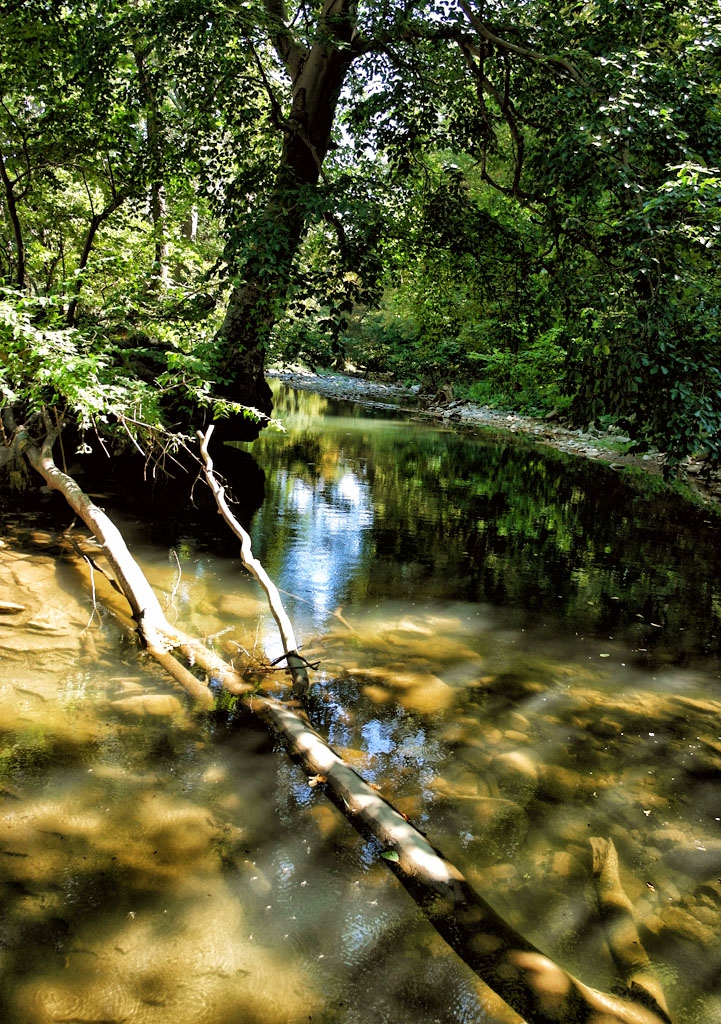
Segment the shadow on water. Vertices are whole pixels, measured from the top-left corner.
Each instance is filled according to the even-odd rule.
[[[276,408],[288,432],[264,435],[248,449],[265,475],[265,502],[245,483],[246,454],[227,469],[242,518],[252,527],[255,551],[282,590],[308,657],[322,660],[309,701],[310,718],[331,743],[445,851],[512,924],[591,984],[608,988],[614,983],[591,888],[590,836],[613,838],[644,942],[661,975],[677,1022],[715,1024],[721,1012],[721,758],[719,666],[719,520],[654,486],[511,439],[440,430],[381,413],[371,414],[309,394],[278,391]],[[384,868],[374,844],[362,841],[322,795],[231,702],[200,719],[90,599],[46,525],[4,518],[0,562],[1,599],[22,609],[0,617],[0,797],[4,810],[0,828],[0,1019],[9,1024],[45,1024],[73,1020],[135,1024],[273,1024],[314,1020],[330,1024],[513,1024],[514,1020],[443,945]],[[275,627],[254,584],[239,571],[236,546],[210,505],[185,508],[178,495],[146,522],[145,507],[129,508],[117,517],[170,615],[230,658],[272,658],[280,651]]]
[[[133,450],[112,458],[98,446],[87,455],[76,455],[66,469],[100,507],[116,509],[141,527],[146,537],[160,545],[175,546],[185,534],[207,537],[208,545],[223,550],[223,542],[227,543],[227,529],[221,525],[212,494],[204,482],[197,442],[193,441],[188,446],[154,461]],[[226,483],[229,493],[238,502],[239,516],[246,526],[265,499],[265,472],[251,453],[236,445],[215,445],[213,452],[216,472]],[[56,516],[58,522],[70,522],[72,517],[63,498],[55,492],[48,492],[40,478],[31,476],[28,492],[11,502],[16,514],[29,515],[32,520],[39,514]],[[60,467],[65,461],[58,456]]]

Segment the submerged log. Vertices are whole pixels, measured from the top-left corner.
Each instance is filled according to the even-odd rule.
[[[641,941],[633,916],[633,907],[620,881],[618,855],[613,841],[593,836],[590,840],[593,857],[593,870],[600,915],[605,931],[607,944],[613,960],[626,987],[632,997],[654,1009],[662,1020],[669,1021],[668,1009],[660,983],[655,975],[648,955]]]
[[[582,984],[511,927],[476,891],[462,873],[401,814],[334,752],[302,715],[273,698],[253,696],[247,700],[250,711],[269,725],[309,776],[319,780],[327,796],[361,834],[375,838],[380,846],[379,854],[421,908],[433,926],[468,966],[515,1010],[531,1024],[668,1024],[666,1013],[637,1001],[638,993],[631,988],[628,999],[608,995]]]
[[[129,552],[119,531],[73,480],[55,466],[51,453],[56,434],[51,429],[40,449],[27,434],[21,439],[27,458],[51,488],[59,490],[101,544],[150,652],[197,701],[204,686],[183,665],[170,666],[174,652],[182,652],[234,693],[246,693],[249,710],[267,724],[281,738],[288,751],[318,783],[356,829],[378,840],[379,854],[423,910],[432,924],[461,958],[529,1024],[668,1024],[669,1018],[659,1004],[648,1005],[648,989],[631,986],[626,999],[608,995],[584,985],[515,931],[473,888],[464,876],[399,812],[337,755],[310,725],[306,716],[270,697],[247,694],[251,687],[199,641],[170,626],[148,581]],[[598,874],[608,907],[616,898],[612,864]],[[203,704],[213,703],[207,689]]]

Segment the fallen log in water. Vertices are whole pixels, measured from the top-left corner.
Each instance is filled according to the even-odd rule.
[[[338,756],[301,715],[274,699],[255,695],[247,700],[251,712],[268,724],[281,739],[290,754],[310,776],[320,780],[326,794],[358,831],[379,841],[389,867],[415,900],[439,933],[475,973],[531,1024],[669,1024],[665,1009],[635,1002],[637,993],[630,989],[630,1000],[610,996],[586,986],[548,958],[505,922],[460,873],[415,827]]]
[[[17,436],[30,464],[42,475],[49,487],[59,491],[96,537],[132,610],[138,630],[151,654],[173,674],[176,680],[207,707],[213,702],[209,691],[186,667],[171,664],[172,654],[181,653],[233,693],[246,695],[249,710],[264,721],[282,740],[291,756],[322,786],[328,796],[361,833],[375,837],[379,844],[379,854],[420,906],[436,929],[476,974],[530,1024],[670,1024],[662,996],[639,980],[638,959],[626,956],[624,941],[610,935],[611,949],[629,985],[628,998],[618,998],[590,988],[561,968],[513,929],[481,897],[453,864],[446,860],[410,822],[345,763],[311,727],[305,715],[272,698],[247,694],[252,688],[234,671],[200,642],[168,624],[153,590],[108,516],[89,499],[74,480],[55,466],[51,453],[56,434],[50,429],[40,449],[20,427]],[[600,908],[607,911],[621,902],[612,859],[598,845],[595,849]],[[247,562],[255,565],[248,539],[243,541]],[[206,475],[212,480],[212,463],[206,462]],[[224,516],[234,519],[225,505]]]
[[[23,426],[19,426],[15,436],[17,445],[33,467],[44,479],[48,487],[61,493],[72,509],[86,525],[100,545],[113,573],[118,588],[129,603],[139,636],[151,654],[168,667],[167,657],[172,652],[183,656],[189,664],[198,666],[211,678],[216,679],[231,693],[240,694],[253,689],[234,669],[196,638],[171,625],[167,620],[156,595],[142,571],[130,553],[120,532],[112,521],[82,490],[75,480],[56,466],[52,456],[52,448],[57,436],[57,430],[49,429],[41,448],[34,443]],[[199,683],[192,695],[207,707],[213,706],[212,694]]]
[[[662,988],[654,973],[650,960],[642,944],[633,916],[633,907],[620,882],[618,855],[613,841],[593,836],[590,840],[593,858],[593,870],[600,915],[605,931],[607,944],[613,960],[628,991],[639,1001],[661,1010],[668,1020],[668,1009]]]
[[[213,494],[220,513],[231,530],[241,541],[240,557],[243,565],[257,580],[266,594],[270,608],[279,630],[287,664],[293,681],[293,691],[296,696],[301,696],[308,692],[309,682],[305,659],[299,654],[292,624],[284,608],[277,588],[266,572],[263,565],[253,556],[250,537],[229,509],[225,496],[225,489],[218,481],[213,469],[213,462],[208,451],[208,445],[214,428],[211,424],[205,434],[197,432],[207,482]]]

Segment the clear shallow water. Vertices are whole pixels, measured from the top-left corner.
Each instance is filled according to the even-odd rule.
[[[379,416],[349,417],[347,408],[306,394],[281,393],[277,407],[289,430],[249,445],[266,472],[265,502],[250,520],[256,552],[281,588],[309,658],[321,660],[310,702],[311,718],[341,752],[422,828],[516,927],[592,985],[608,988],[612,979],[590,887],[590,835],[614,838],[643,935],[679,1021],[712,1024],[721,1015],[721,796],[721,696],[718,665],[718,519],[607,471],[502,439],[458,435]],[[83,633],[93,610],[78,577],[46,554],[23,558],[9,534],[0,555],[4,599],[28,604],[14,626],[0,618],[3,756],[0,867],[5,914],[0,944],[1,1020],[16,1024],[50,1021],[379,1021],[512,1022],[420,917],[376,855],[262,733],[231,710],[197,720],[172,688],[104,616]],[[272,621],[213,517],[189,531],[186,516],[166,516],[149,531],[125,517],[132,548],[182,624],[233,657],[275,657],[279,649]],[[229,481],[242,499],[244,476]]]

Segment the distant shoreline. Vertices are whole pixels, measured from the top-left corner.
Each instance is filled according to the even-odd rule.
[[[340,372],[319,373],[309,370],[296,368],[291,370],[275,369],[268,372],[268,376],[279,380],[291,387],[312,391],[325,397],[354,402],[369,407],[403,411],[412,415],[451,426],[486,427],[525,436],[536,442],[571,455],[589,458],[619,469],[635,468],[656,476],[662,475],[664,454],[654,450],[641,454],[623,454],[617,450],[620,440],[619,435],[595,430],[587,432],[567,428],[551,421],[496,409],[462,400],[452,400],[420,406],[417,391],[397,384]],[[680,485],[690,492],[689,496],[721,508],[721,480],[704,481],[701,477],[702,461],[690,459],[683,463],[679,479],[668,484],[672,488]]]

